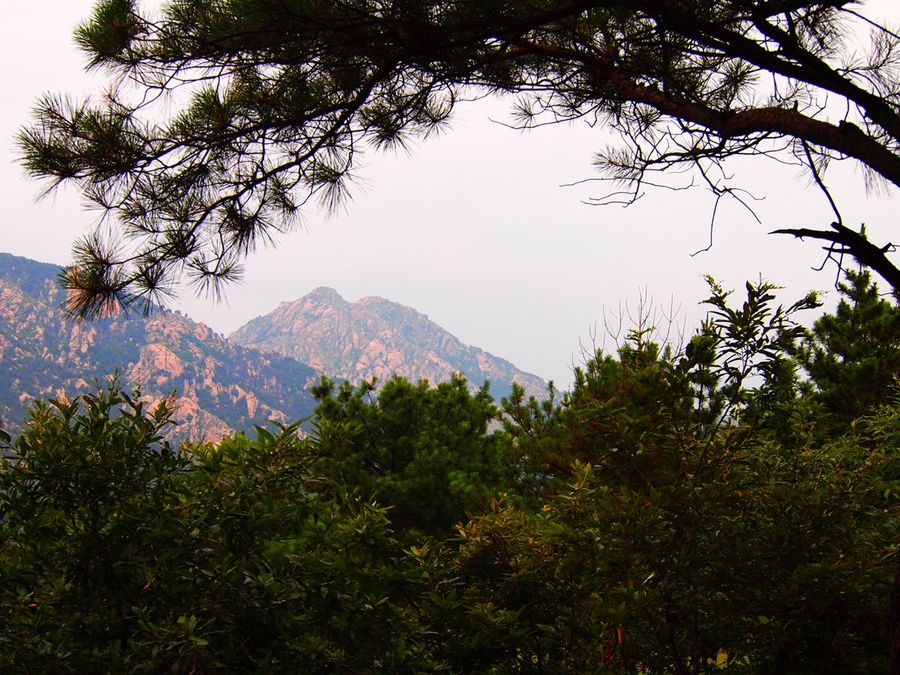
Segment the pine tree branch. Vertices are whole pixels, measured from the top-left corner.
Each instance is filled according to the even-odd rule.
[[[770,234],[787,234],[802,239],[806,237],[830,242],[829,250],[834,250],[833,246],[840,246],[839,253],[849,253],[861,264],[874,270],[879,274],[895,289],[900,288],[900,269],[885,255],[895,250],[895,246],[890,243],[884,246],[880,247],[869,241],[863,233],[856,232],[836,222],[831,223],[832,231],[807,228],[783,228],[774,230]]]

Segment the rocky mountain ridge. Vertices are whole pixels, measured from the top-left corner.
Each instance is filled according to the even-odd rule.
[[[214,440],[271,420],[287,422],[311,416],[315,403],[306,388],[322,374],[355,382],[376,378],[383,381],[393,375],[438,383],[461,371],[476,388],[489,378],[494,396],[508,395],[512,381],[521,384],[530,395],[543,396],[547,387],[539,377],[517,370],[511,363],[462,342],[414,309],[374,296],[350,304],[331,288],[319,288],[297,301],[282,303],[272,312],[249,322],[227,339],[178,312],[158,309],[146,317],[135,313],[91,321],[71,321],[62,307],[64,296],[56,281],[60,267],[0,253],[0,425],[14,433],[21,425],[32,400],[75,395],[90,391],[116,371],[123,387],[139,387],[146,402],[153,403],[175,392],[178,425],[171,434],[172,439]]]
[[[124,387],[140,386],[143,398],[151,404],[175,392],[177,426],[171,432],[172,439],[215,440],[268,420],[291,421],[311,415],[315,403],[305,387],[317,375],[309,367],[277,354],[265,354],[235,345],[205,326],[175,312],[159,310],[146,317],[135,314],[86,322],[70,320],[62,308],[63,293],[56,282],[59,267],[0,253],[0,418],[7,429],[14,432],[23,422],[26,409],[34,398],[63,397],[90,391],[116,371]]]
[[[334,379],[347,379],[354,382],[375,378],[383,380],[393,375],[399,375],[414,381],[424,379],[434,383],[448,380],[455,372],[462,372],[474,387],[489,379],[494,397],[507,396],[513,382],[522,385],[528,394],[543,397],[546,393],[546,384],[540,377],[517,369],[512,363],[473,346],[468,346],[415,309],[375,296],[363,298],[354,303],[348,302],[333,289],[321,286],[296,301],[281,303],[270,313],[252,320],[229,336],[229,340],[245,346],[294,357]]]

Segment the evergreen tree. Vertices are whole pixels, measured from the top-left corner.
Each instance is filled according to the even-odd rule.
[[[518,400],[507,401],[509,433],[521,455],[526,490],[538,483],[538,508],[530,512],[509,501],[466,524],[456,565],[467,586],[466,601],[482,636],[461,646],[479,669],[524,672],[655,672],[700,673],[721,670],[765,673],[882,672],[889,666],[889,594],[897,563],[896,530],[899,525],[896,405],[888,405],[846,430],[829,425],[830,412],[809,404],[789,353],[802,331],[795,312],[817,306],[815,295],[778,307],[770,283],[747,284],[747,299],[735,307],[728,292],[712,282],[711,316],[682,356],[650,342],[643,331],[634,331],[615,357],[597,355],[577,374],[573,392],[552,410]]]
[[[838,285],[842,298],[833,314],[826,314],[819,318],[797,351],[797,357],[816,388],[815,398],[823,404],[828,413],[827,419],[842,428],[858,418],[872,412],[877,405],[886,403],[897,396],[897,378],[900,373],[900,311],[895,300],[882,297],[867,271],[847,271],[845,282]]]
[[[257,243],[286,228],[311,197],[331,207],[345,198],[356,157],[368,147],[401,146],[409,136],[426,136],[444,126],[459,101],[498,91],[516,95],[520,125],[583,119],[610,127],[623,136],[623,146],[600,153],[596,161],[609,177],[628,185],[636,199],[649,172],[691,165],[718,197],[736,194],[720,163],[732,156],[793,153],[834,207],[822,175],[829,160],[851,159],[873,180],[900,186],[900,90],[895,63],[898,35],[849,0],[592,0],[573,2],[494,0],[488,2],[413,0],[317,2],[313,0],[177,0],[155,13],[141,10],[136,0],[98,0],[92,17],[75,32],[91,66],[110,70],[118,84],[100,104],[50,96],[39,102],[35,123],[20,134],[23,160],[28,172],[51,183],[75,182],[89,201],[119,218],[121,240],[92,236],[78,243],[67,281],[72,311],[90,316],[111,304],[167,292],[183,273],[205,286],[238,276],[240,261]],[[849,253],[900,289],[900,273],[888,252],[848,226],[837,211],[833,223],[780,231],[825,241],[831,254]],[[861,53],[855,31],[872,46]]]
[[[165,403],[154,411],[114,388],[68,401],[37,403],[23,433],[13,442],[0,433],[6,459],[0,471],[0,670],[70,672],[120,671],[621,673],[628,672],[887,672],[890,644],[899,645],[887,601],[900,557],[900,409],[890,396],[851,424],[837,424],[828,405],[818,403],[792,370],[791,345],[800,331],[792,316],[814,299],[777,307],[770,284],[747,284],[747,298],[736,304],[720,286],[712,285],[711,315],[684,354],[657,345],[639,328],[613,357],[599,354],[579,371],[573,392],[544,402],[524,401],[520,390],[506,404],[506,432],[491,432],[496,409],[486,390],[472,393],[461,378],[437,387],[394,379],[380,389],[320,382],[318,422],[307,437],[295,425],[176,450],[161,439],[171,411]],[[855,278],[861,305],[880,303],[866,280]],[[819,359],[843,343],[821,339]],[[877,326],[894,310],[867,314]],[[866,396],[866,379],[849,380]]]
[[[488,432],[490,424],[499,414],[486,386],[472,395],[465,379],[461,375],[433,387],[426,381],[413,384],[402,378],[392,378],[376,391],[372,382],[355,387],[346,382],[338,387],[325,378],[312,390],[318,401],[312,439],[319,457],[319,470],[341,484],[390,508],[391,524],[406,536],[433,535],[443,539],[452,535],[454,526],[470,514],[485,512],[500,490],[509,485],[500,437]]]

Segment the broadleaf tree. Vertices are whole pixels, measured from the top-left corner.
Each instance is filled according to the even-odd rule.
[[[783,222],[778,231],[823,241],[827,254],[840,264],[850,255],[900,289],[900,274],[889,243],[873,242],[844,217],[828,186],[826,168],[834,159],[854,162],[873,183],[900,186],[900,33],[859,3],[848,0],[528,0],[343,0],[325,3],[314,0],[175,0],[154,11],[133,0],[98,0],[92,16],[75,31],[90,67],[107,70],[112,87],[95,103],[48,95],[39,102],[33,121],[20,132],[22,160],[28,172],[54,186],[73,181],[89,200],[114,216],[114,235],[97,233],[78,242],[66,279],[72,311],[90,316],[119,303],[170,292],[185,277],[213,289],[240,274],[240,262],[257,244],[290,227],[310,199],[331,206],[346,198],[358,154],[373,147],[396,146],[444,127],[461,100],[493,93],[513,94],[520,126],[580,119],[616,130],[623,143],[596,156],[597,166],[624,191],[598,198],[598,202],[636,199],[654,172],[690,167],[716,198],[741,195],[721,164],[732,157],[765,155],[804,166],[834,211],[833,222]]]

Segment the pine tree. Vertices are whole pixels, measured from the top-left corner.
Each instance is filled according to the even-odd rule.
[[[625,142],[598,155],[596,162],[608,177],[628,187],[614,199],[637,199],[650,173],[693,166],[699,183],[721,196],[740,196],[721,163],[738,155],[772,155],[802,164],[834,208],[823,174],[830,160],[852,159],[872,181],[900,186],[900,84],[896,71],[897,33],[848,0],[580,0],[572,2],[520,0],[407,0],[319,2],[312,0],[176,0],[154,14],[140,9],[136,0],[98,0],[92,18],[77,29],[76,38],[94,68],[109,70],[117,86],[99,103],[50,96],[38,103],[35,123],[20,134],[23,161],[29,173],[54,185],[73,181],[90,201],[119,218],[119,237],[90,236],[76,245],[73,265],[66,278],[73,312],[90,315],[142,296],[164,294],[185,274],[204,287],[237,277],[242,259],[257,244],[285,230],[311,198],[331,207],[347,196],[350,176],[360,153],[372,147],[394,147],[444,128],[458,102],[496,91],[514,95],[520,126],[582,119],[616,130]],[[830,256],[849,253],[900,289],[900,272],[884,248],[847,226],[835,207],[835,221],[779,231],[825,241]],[[859,43],[868,37],[872,47],[861,53]]]
[[[817,321],[798,350],[798,359],[816,387],[815,398],[822,402],[832,423],[844,426],[896,396],[897,378],[900,373],[900,309],[895,302],[881,295],[867,272],[847,271],[845,282],[838,285],[842,298],[833,314],[825,314]]]

